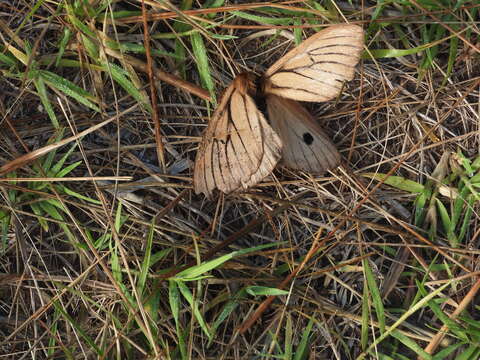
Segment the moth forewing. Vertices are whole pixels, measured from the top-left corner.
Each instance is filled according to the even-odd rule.
[[[258,110],[252,97],[253,91],[253,83],[249,74],[240,74],[225,91],[219,106],[215,111],[204,134],[196,157],[193,178],[194,192],[210,196],[215,188],[225,193],[255,185],[272,171],[281,156],[281,141],[266,121],[262,113]]]
[[[283,98],[271,94],[266,97],[268,116],[271,125],[274,130],[279,136],[283,144],[282,157],[282,162],[288,167],[294,169],[302,170],[317,174],[322,174],[340,165],[341,156],[332,142],[306,109],[302,105],[296,101]]]
[[[343,24],[331,26],[310,37],[277,61],[264,74],[262,82],[262,92],[268,94],[273,94],[295,100],[317,102],[326,101],[338,96],[342,88],[342,83],[353,78],[356,65],[359,61],[364,42],[364,35],[361,27],[354,25]]]

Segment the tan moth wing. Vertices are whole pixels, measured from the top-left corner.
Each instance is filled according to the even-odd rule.
[[[290,168],[307,171],[318,174],[322,174],[329,170],[339,166],[341,158],[335,146],[305,108],[301,104],[296,101],[283,98],[273,95],[267,95],[266,99],[268,114],[272,128],[279,136],[283,144],[282,157],[283,163]]]
[[[263,93],[272,94],[300,101],[320,102],[329,100],[337,96],[340,92],[344,82],[353,79],[355,66],[358,63],[364,42],[364,34],[361,27],[354,25],[343,24],[329,27],[310,37],[281,58],[268,69],[263,78]]]
[[[269,125],[263,115],[258,109],[251,95],[254,91],[254,86],[249,74],[239,74],[225,91],[221,101],[214,113],[205,132],[196,157],[193,180],[194,189],[197,194],[201,193],[210,196],[215,188],[225,193],[229,193],[240,188],[245,188],[255,185],[271,172],[281,157],[282,142]]]

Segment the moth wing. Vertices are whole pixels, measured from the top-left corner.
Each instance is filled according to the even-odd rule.
[[[312,117],[308,111],[297,101],[281,98],[275,95],[268,95],[266,98],[267,108],[271,126],[279,136],[283,144],[282,156],[282,160],[285,165],[290,168],[307,171],[312,173],[321,174],[340,165],[341,157],[335,146]]]
[[[329,27],[310,37],[281,58],[268,69],[263,78],[263,92],[301,101],[320,102],[329,100],[339,95],[344,82],[353,79],[355,67],[360,58],[364,43],[364,33],[361,27],[354,25],[343,24]]]
[[[209,197],[215,188],[225,193],[229,193],[240,188],[247,188],[256,184],[271,172],[281,157],[281,142],[257,107],[253,99],[249,94],[252,86],[248,74],[239,74],[226,90],[218,107],[215,111],[204,134],[196,156],[193,180],[194,189],[197,194],[202,193]]]

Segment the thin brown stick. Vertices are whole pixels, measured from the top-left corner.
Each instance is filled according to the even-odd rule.
[[[152,107],[152,119],[154,123],[156,145],[157,155],[159,166],[164,173],[166,168],[163,139],[161,132],[161,128],[159,116],[158,112],[157,99],[157,93],[154,78],[153,65],[151,53],[150,42],[150,38],[147,20],[147,14],[145,6],[145,2],[146,1],[142,0],[142,18],[143,22],[144,38],[144,44],[146,53],[147,63],[147,72],[149,79],[150,92],[150,96]]]
[[[450,317],[451,320],[455,320],[468,305],[474,300],[476,295],[480,289],[480,278],[479,278],[455,310]],[[432,354],[441,342],[447,333],[449,329],[448,325],[444,324],[434,337],[432,338],[430,342],[425,349],[428,354]],[[418,360],[424,360],[424,357],[419,357]]]

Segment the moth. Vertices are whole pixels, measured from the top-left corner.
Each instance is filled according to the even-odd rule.
[[[251,187],[259,182],[271,172],[280,160],[288,167],[313,173],[321,174],[338,166],[341,158],[333,143],[309,113],[298,101],[319,102],[327,101],[339,95],[344,82],[352,79],[364,45],[364,35],[361,26],[343,24],[329,27],[310,37],[270,66],[258,82],[254,74],[244,73],[237,76],[225,91],[218,106],[215,110],[204,134],[195,159],[193,182],[195,192],[210,196],[215,188],[227,194],[238,189]],[[255,102],[259,95],[266,103],[268,121]]]

